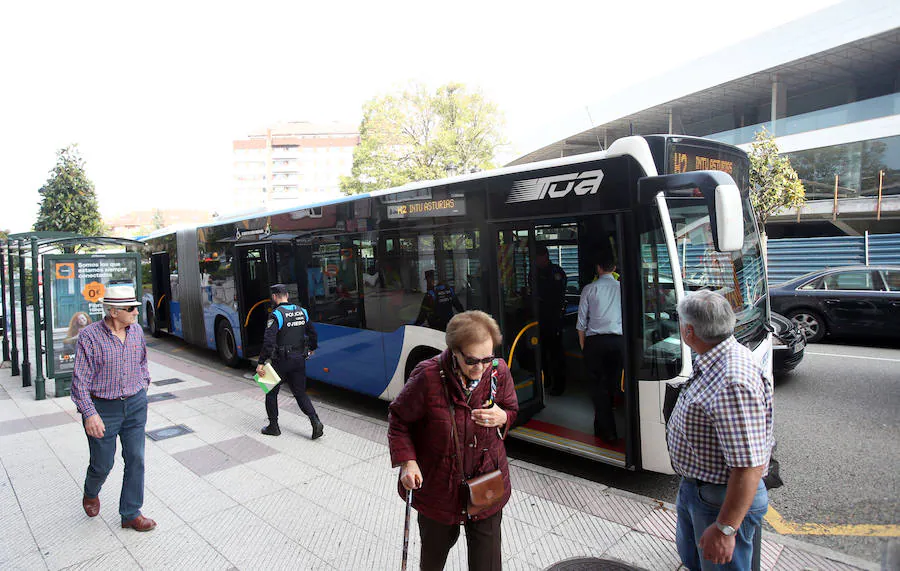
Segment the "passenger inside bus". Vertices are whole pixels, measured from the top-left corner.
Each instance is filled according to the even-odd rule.
[[[538,303],[538,317],[542,367],[548,394],[556,396],[562,395],[565,389],[566,369],[562,341],[562,323],[566,306],[566,293],[567,275],[560,266],[550,261],[549,251],[546,245],[536,245],[535,268],[535,292]]]
[[[584,360],[594,412],[593,428],[595,435],[612,444],[618,440],[616,424],[613,414],[614,396],[618,394],[623,362],[623,352],[621,293],[620,285],[613,275],[616,269],[612,252],[601,251],[596,254],[594,265],[598,278],[582,290],[576,327]]]

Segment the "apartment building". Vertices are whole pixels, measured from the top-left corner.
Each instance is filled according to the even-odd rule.
[[[245,138],[233,141],[234,191],[231,211],[244,211],[276,208],[296,203],[311,203],[340,196],[339,184],[340,177],[350,175],[354,149],[359,143],[359,134],[356,125],[341,123],[316,123],[297,121],[277,124],[250,134]]]

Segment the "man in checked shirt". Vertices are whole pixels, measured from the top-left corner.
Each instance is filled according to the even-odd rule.
[[[704,290],[690,294],[678,304],[682,340],[697,353],[691,376],[683,388],[667,425],[667,441],[673,467],[682,478],[676,502],[677,512],[676,544],[683,564],[691,570],[749,570],[759,558],[761,522],[768,508],[768,495],[762,479],[766,472],[773,445],[773,419],[772,386],[761,367],[757,365],[749,349],[738,343],[733,336],[735,316],[730,304],[722,295]]]
[[[80,332],[77,344],[71,392],[72,398],[81,414],[90,449],[90,459],[84,486],[83,507],[88,517],[95,517],[100,511],[99,492],[114,464],[117,436],[121,440],[124,472],[119,508],[122,527],[148,532],[156,527],[156,521],[141,515],[144,491],[144,446],[148,404],[146,392],[150,382],[145,341],[140,325],[136,324],[138,303],[132,286],[109,286],[102,301],[106,314],[105,318],[86,327]]]

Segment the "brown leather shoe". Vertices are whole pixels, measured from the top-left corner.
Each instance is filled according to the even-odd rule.
[[[86,514],[90,517],[94,517],[98,515],[100,510],[100,503],[99,498],[88,498],[87,496],[83,496],[83,507]]]
[[[122,528],[131,528],[137,531],[144,532],[154,529],[157,525],[155,521],[140,514],[139,516],[131,520],[122,523]]]

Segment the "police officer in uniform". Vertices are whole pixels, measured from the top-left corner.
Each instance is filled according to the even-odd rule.
[[[323,436],[324,428],[306,392],[306,357],[317,349],[317,334],[306,310],[295,304],[288,303],[287,287],[279,283],[271,287],[272,300],[276,307],[268,321],[264,336],[264,341],[257,367],[257,374],[264,376],[264,363],[271,358],[273,366],[282,380],[266,394],[265,404],[269,422],[268,426],[262,429],[263,434],[277,436],[281,433],[278,423],[278,403],[277,398],[282,384],[288,384],[302,412],[309,417],[312,427],[312,440]]]
[[[544,245],[537,245],[535,263],[536,269],[536,292],[538,300],[538,315],[542,365],[547,383],[547,390],[550,395],[562,395],[565,388],[566,370],[562,340],[562,324],[566,303],[566,290],[567,276],[563,269],[550,261],[548,248]]]
[[[454,313],[454,309],[458,312],[463,312],[464,308],[456,295],[453,287],[442,283],[435,286],[434,280],[435,270],[427,270],[425,274],[426,282],[426,294],[423,300],[419,315],[416,320],[415,325],[422,325],[426,320],[431,328],[445,331],[448,324]]]

